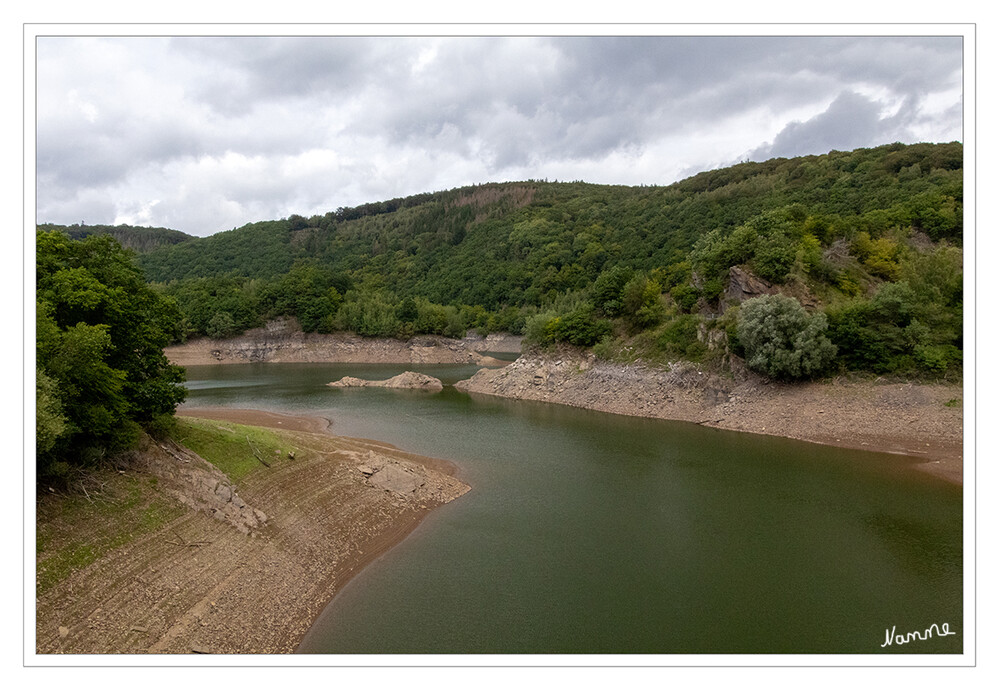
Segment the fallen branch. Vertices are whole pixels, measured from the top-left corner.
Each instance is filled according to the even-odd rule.
[[[269,468],[272,466],[260,456],[250,441],[248,436],[245,437],[249,446],[255,457],[265,466]]]
[[[190,542],[186,541],[176,530],[172,530],[180,541],[178,542],[170,540],[166,540],[166,543],[179,546],[188,547],[199,547],[213,543],[210,541],[203,541],[205,540]]]

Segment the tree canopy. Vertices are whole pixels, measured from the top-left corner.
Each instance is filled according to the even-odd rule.
[[[171,415],[184,397],[183,370],[168,363],[162,348],[178,335],[180,314],[175,304],[149,288],[131,255],[106,233],[75,240],[60,232],[37,232],[36,275],[37,433],[39,472],[57,475],[72,466],[92,462],[108,452],[125,448],[135,437],[139,428],[157,423],[165,415]]]

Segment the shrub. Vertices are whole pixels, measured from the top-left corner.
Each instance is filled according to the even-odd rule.
[[[749,368],[777,379],[797,379],[810,377],[818,374],[830,364],[836,352],[836,348],[825,335],[827,324],[824,314],[809,315],[797,300],[781,295],[768,295],[748,300],[742,304],[738,318],[737,333],[746,353],[746,363]]]
[[[700,292],[695,286],[688,284],[675,286],[670,292],[670,296],[680,309],[685,312],[689,312],[695,307],[700,296]]]
[[[682,314],[665,324],[656,337],[656,346],[667,355],[683,358],[692,361],[700,361],[707,352],[707,346],[698,339],[698,329],[701,321],[697,316],[689,314]]]
[[[547,324],[546,328],[550,341],[566,342],[570,344],[582,347],[588,347],[595,344],[611,332],[611,324],[606,320],[593,318],[592,310],[583,308],[558,317]]]

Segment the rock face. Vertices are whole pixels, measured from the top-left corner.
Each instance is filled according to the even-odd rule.
[[[345,388],[358,387],[374,387],[414,389],[432,391],[440,391],[444,388],[442,382],[438,379],[422,373],[408,371],[389,379],[371,381],[348,376],[326,385],[333,387]]]
[[[772,284],[737,266],[732,266],[729,271],[729,284],[725,293],[725,299],[739,303],[746,300],[763,295],[775,294],[777,290]]]
[[[448,363],[493,364],[489,359],[477,353],[470,342],[436,336],[416,336],[407,341],[384,338],[366,338],[348,333],[324,334],[302,332],[297,321],[292,318],[281,318],[231,339],[217,340],[206,338],[193,339],[184,344],[167,347],[164,351],[172,363],[183,366],[191,365],[258,362],[341,362],[364,363]],[[483,349],[484,340],[475,345]]]

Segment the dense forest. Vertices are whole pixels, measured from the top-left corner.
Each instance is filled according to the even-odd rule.
[[[93,235],[109,235],[125,248],[134,250],[138,252],[145,252],[159,247],[177,244],[195,239],[196,238],[180,231],[165,228],[132,226],[123,224],[114,226],[106,225],[94,225],[76,224],[69,226],[62,226],[51,224],[41,224],[36,227],[41,231],[49,231],[58,230],[68,235],[71,239],[80,240]]]
[[[902,145],[743,164],[700,174],[668,186],[631,187],[543,181],[486,184],[339,209],[320,215],[259,222],[201,239],[182,239],[156,231],[156,240],[133,242],[141,268],[157,293],[175,301],[182,315],[182,336],[228,337],[280,315],[296,316],[305,331],[349,330],[367,336],[408,337],[419,332],[460,336],[468,330],[521,332],[534,344],[591,347],[602,357],[667,361],[683,358],[722,368],[734,353],[752,367],[777,378],[798,378],[845,370],[925,376],[960,376],[962,359],[962,254],[963,146],[952,143]],[[744,302],[731,290],[734,283],[748,280],[781,294]]]

